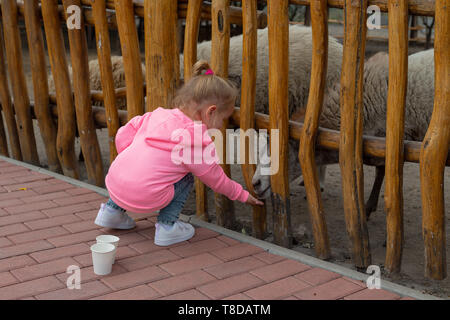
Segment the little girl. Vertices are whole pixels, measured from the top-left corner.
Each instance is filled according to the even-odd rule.
[[[110,197],[106,204],[102,204],[94,223],[103,227],[119,229],[130,229],[136,226],[134,220],[126,214],[127,210],[132,212],[145,213],[159,210],[154,241],[156,245],[165,246],[187,240],[193,237],[195,231],[192,225],[179,221],[179,215],[193,185],[195,175],[215,192],[223,194],[232,200],[236,200],[253,205],[264,205],[239,184],[228,178],[216,160],[214,143],[206,130],[221,128],[225,120],[232,115],[238,90],[228,81],[214,74],[206,61],[198,61],[194,66],[193,77],[179,90],[174,98],[173,109],[160,108],[133,118],[124,126],[118,130],[115,141],[118,155],[111,165],[105,181]],[[211,154],[214,161],[203,159],[203,154]],[[180,144],[182,148],[182,161],[173,155],[179,154]],[[186,136],[190,137],[188,142],[182,141]]]

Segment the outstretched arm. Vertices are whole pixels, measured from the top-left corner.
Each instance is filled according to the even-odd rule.
[[[214,163],[206,172],[196,176],[200,179],[200,180],[209,187],[215,192],[222,194],[226,196],[231,200],[237,200],[244,203],[247,201],[249,195],[248,191],[244,190],[241,184],[238,183],[228,177],[223,170],[220,165]],[[196,170],[195,166],[192,166],[193,172],[195,176],[196,174]]]

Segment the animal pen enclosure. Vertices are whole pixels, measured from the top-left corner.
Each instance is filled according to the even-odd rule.
[[[448,0],[357,0],[267,0],[268,14],[257,10],[257,0],[244,0],[241,7],[230,6],[230,0],[214,0],[210,3],[199,0],[139,0],[42,0],[1,0],[0,101],[6,126],[0,120],[0,153],[18,160],[39,165],[31,119],[37,119],[51,170],[75,178],[80,177],[74,146],[75,137],[78,132],[90,183],[104,185],[103,168],[95,128],[107,128],[109,137],[110,162],[117,156],[114,140],[118,128],[135,116],[162,106],[169,106],[171,98],[180,83],[180,69],[177,26],[179,19],[185,19],[184,48],[184,79],[188,80],[197,57],[197,43],[200,20],[212,20],[211,65],[216,74],[227,78],[231,22],[243,27],[243,55],[240,108],[236,108],[230,123],[243,129],[278,129],[280,139],[280,160],[278,173],[271,176],[273,198],[274,242],[287,247],[292,245],[288,175],[287,149],[289,137],[300,141],[299,160],[301,164],[314,237],[316,255],[324,260],[330,258],[330,247],[315,159],[316,148],[339,151],[346,225],[352,248],[353,263],[358,268],[365,269],[372,263],[365,212],[362,165],[365,158],[385,159],[386,175],[385,201],[387,230],[386,269],[394,273],[400,271],[403,245],[403,165],[404,161],[420,163],[423,237],[425,248],[425,275],[434,279],[444,279],[447,275],[444,190],[443,178],[445,166],[450,166],[449,146],[450,142],[450,17]],[[423,143],[403,140],[408,61],[408,14],[435,16],[435,93],[433,114]],[[363,136],[362,107],[364,55],[368,5],[376,5],[389,15],[389,80],[387,111],[386,138]],[[313,50],[309,96],[303,123],[288,119],[288,49],[289,33],[288,4],[310,6]],[[340,94],[341,112],[340,132],[318,127],[324,96],[328,49],[327,7],[344,8],[344,39]],[[269,40],[269,115],[255,112],[257,29],[267,27]],[[102,91],[90,91],[87,46],[84,25],[94,25]],[[118,29],[124,65],[126,88],[115,89],[111,67],[110,29]],[[30,102],[24,76],[19,26],[20,18],[25,22],[33,81],[34,101]],[[73,87],[70,80],[62,30],[73,12],[71,5],[81,10],[81,28],[68,29],[70,56],[73,73]],[[220,195],[215,195],[215,207],[218,225],[231,227],[235,218],[232,202]],[[253,207],[253,236],[263,238],[267,227],[265,207]],[[206,187],[196,179],[197,217],[208,220]],[[135,16],[144,18],[145,38],[145,78],[142,75],[138,36],[135,21]],[[242,164],[242,173],[248,190],[254,193],[252,182],[255,164]],[[56,94],[49,94],[45,62],[48,53]],[[116,100],[123,97],[127,100],[126,110],[117,110]],[[102,101],[105,108],[92,106],[94,101]],[[223,169],[230,176],[229,165],[223,164]],[[247,153],[250,145],[241,137]],[[8,86],[8,75],[12,90],[11,95]]]

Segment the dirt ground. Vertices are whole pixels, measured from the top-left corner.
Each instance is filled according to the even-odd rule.
[[[422,238],[420,189],[419,168],[418,164],[406,163],[404,169],[404,226],[405,242],[401,275],[391,276],[383,272],[381,278],[387,280],[420,290],[424,292],[445,298],[450,298],[450,276],[442,281],[434,281],[424,278],[424,250]],[[346,231],[344,216],[339,165],[329,165],[323,197],[328,232],[332,249],[332,262],[352,268],[350,253],[350,245]],[[314,256],[313,239],[304,188],[291,183],[290,189],[291,195],[291,211],[292,229],[296,244],[293,249],[309,255]],[[386,223],[383,197],[384,187],[380,197],[377,212],[373,213],[368,224],[373,264],[378,265],[383,269],[385,254]],[[251,234],[251,208],[240,203],[235,203],[235,211],[236,217],[240,224],[238,231],[244,229],[247,234]],[[450,244],[450,208],[450,168],[446,168],[445,175],[446,224],[447,244]],[[109,154],[106,129],[97,131],[104,164],[105,175],[109,166]],[[369,195],[375,172],[375,167],[364,166],[365,196]],[[375,42],[369,42],[366,47],[368,56],[379,51],[387,51],[387,43]],[[44,168],[47,163],[43,145],[36,122],[34,120],[40,160]],[[32,99],[32,84],[27,53],[24,49],[24,65],[30,97]],[[195,214],[195,195],[192,191],[184,210],[184,214]],[[239,166],[232,165],[232,178],[243,184]],[[209,213],[213,223],[215,222],[213,196],[209,189]],[[269,232],[272,230],[271,205],[269,200],[267,221]],[[82,175],[81,180],[86,180],[84,164],[80,162],[80,167]],[[447,251],[447,268],[450,273],[449,254]],[[95,57],[95,50],[90,50],[90,58]],[[414,48],[410,48],[410,54],[422,48]],[[76,148],[79,153],[79,142],[76,140]],[[266,240],[271,241],[270,235]]]

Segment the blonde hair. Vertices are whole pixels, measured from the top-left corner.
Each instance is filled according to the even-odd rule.
[[[238,91],[232,83],[226,79],[214,74],[204,74],[206,71],[211,69],[209,63],[204,60],[199,60],[194,64],[192,78],[179,89],[176,93],[173,100],[173,107],[191,111],[192,112],[200,111],[203,107],[211,105],[216,105],[219,111],[223,111],[235,102],[238,92]]]

